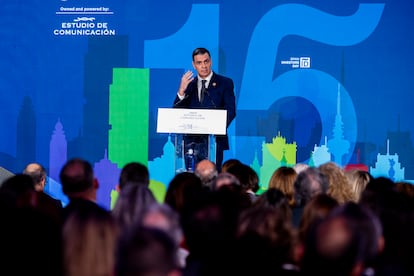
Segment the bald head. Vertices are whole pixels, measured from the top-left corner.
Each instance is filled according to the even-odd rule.
[[[23,174],[29,175],[33,180],[35,186],[35,190],[39,191],[43,191],[46,183],[46,172],[45,168],[41,165],[37,163],[29,163],[25,168],[23,171]]]
[[[212,161],[205,159],[196,164],[195,173],[202,181],[203,185],[207,186],[211,189],[211,184],[216,177],[218,173],[216,165]]]

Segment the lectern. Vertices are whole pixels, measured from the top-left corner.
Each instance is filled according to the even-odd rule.
[[[207,145],[207,159],[208,159],[216,164],[216,135],[226,135],[227,114],[227,110],[213,109],[196,109],[174,108],[158,108],[157,125],[157,133],[168,133],[174,137],[175,155],[175,172],[178,173],[184,171],[194,171],[194,157],[196,153],[191,145],[187,145],[184,139],[186,135],[206,135],[208,140]]]

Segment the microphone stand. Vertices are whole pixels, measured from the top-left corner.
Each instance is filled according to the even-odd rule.
[[[208,89],[205,90],[205,95],[206,93],[210,101],[213,105],[214,108],[218,108],[217,107],[215,103],[211,97],[208,91]]]

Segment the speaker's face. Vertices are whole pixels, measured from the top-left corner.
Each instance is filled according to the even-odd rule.
[[[193,64],[194,68],[198,73],[198,74],[201,78],[205,78],[211,73],[211,69],[212,63],[211,59],[208,53],[204,53],[206,54],[195,55],[193,60]]]

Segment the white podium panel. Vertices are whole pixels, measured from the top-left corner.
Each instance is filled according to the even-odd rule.
[[[158,108],[157,133],[169,133],[192,134],[205,134],[224,135],[226,134],[227,114],[227,110],[209,109],[194,109],[172,108]]]
[[[157,133],[166,133],[174,135],[175,155],[175,169],[176,173],[184,171],[194,171],[195,159],[200,159],[200,155],[213,162],[216,162],[216,139],[215,135],[225,135],[227,123],[227,111],[216,109],[195,109],[173,108],[159,108],[157,120]],[[205,142],[192,146],[193,143],[186,143],[183,141],[192,135],[206,135],[206,140],[207,154],[205,155],[198,153],[203,152],[203,148],[198,148],[197,145],[203,145]]]

